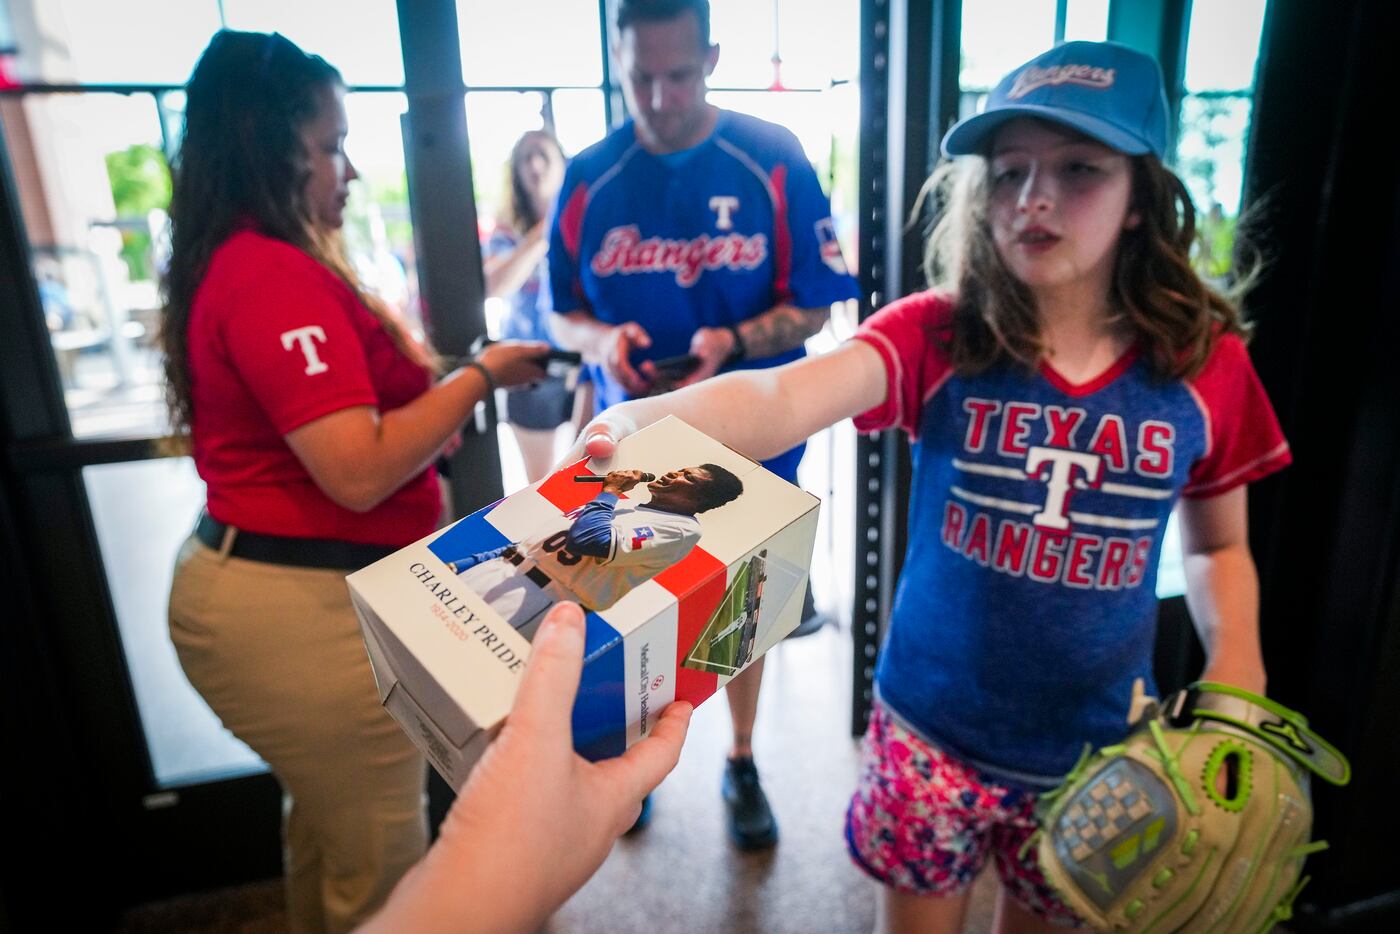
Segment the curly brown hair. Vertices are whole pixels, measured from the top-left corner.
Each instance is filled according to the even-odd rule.
[[[1198,274],[1191,260],[1197,237],[1196,209],[1183,182],[1154,155],[1131,156],[1131,205],[1143,221],[1120,236],[1110,295],[1111,305],[1128,320],[1158,378],[1188,378],[1200,372],[1220,335],[1233,333],[1247,338],[1249,330],[1237,303],[1254,276],[1245,274],[1228,293],[1215,289]],[[926,246],[924,269],[931,285],[952,295],[954,306],[950,332],[939,336],[959,374],[973,375],[1004,359],[1033,368],[1045,352],[1033,295],[1006,266],[996,248],[988,219],[989,167],[984,156],[968,156],[940,164],[925,185],[915,209],[916,218],[924,202],[931,199],[935,221]]]
[[[387,306],[363,289],[344,253],[338,232],[317,223],[303,193],[310,174],[300,128],[319,114],[326,92],[345,85],[338,71],[318,56],[307,54],[284,36],[223,30],[214,36],[187,83],[184,136],[172,166],[173,187],[170,206],[171,256],[162,284],[164,299],[159,340],[165,357],[166,397],[173,434],[187,435],[193,418],[192,382],[189,364],[188,331],[194,296],[216,250],[240,226],[250,224],[263,233],[301,249],[345,282],[387,330],[402,353],[420,363],[430,362]]]

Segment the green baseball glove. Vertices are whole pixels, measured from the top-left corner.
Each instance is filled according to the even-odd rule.
[[[1310,773],[1339,786],[1349,782],[1350,766],[1344,757],[1309,728],[1304,717],[1263,697],[1230,686],[1201,682],[1171,696],[1161,705],[1135,697],[1134,710],[1143,709],[1126,741],[1085,757],[1059,788],[1042,796],[1038,855],[1046,877],[1073,910],[1097,930],[1138,932],[1262,932],[1291,916],[1291,903],[1308,880],[1299,878],[1305,857],[1327,847],[1325,842],[1310,842],[1312,811],[1309,789]]]

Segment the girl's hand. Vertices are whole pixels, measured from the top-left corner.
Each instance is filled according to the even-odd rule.
[[[499,387],[506,388],[534,383],[546,378],[544,355],[548,353],[550,346],[544,342],[506,340],[493,342],[485,347],[476,357],[476,361],[489,371]]]
[[[576,463],[585,457],[590,457],[605,461],[614,455],[619,441],[638,430],[636,423],[620,411],[620,407],[614,407],[587,424],[573,447],[561,462],[565,464]]]

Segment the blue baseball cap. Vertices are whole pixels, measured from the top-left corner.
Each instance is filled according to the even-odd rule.
[[[1034,117],[1064,125],[1125,154],[1164,156],[1167,138],[1167,105],[1162,73],[1155,59],[1119,43],[1078,41],[1061,44],[1012,71],[990,92],[984,110],[955,124],[942,139],[942,151],[947,157],[983,153],[992,134],[1005,122],[1021,117]]]

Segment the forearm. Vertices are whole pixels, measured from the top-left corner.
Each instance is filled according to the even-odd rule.
[[[492,298],[504,296],[513,293],[523,286],[545,255],[547,246],[543,238],[536,236],[524,238],[511,252],[489,257],[482,263],[487,297]]]
[[[830,353],[774,368],[736,371],[663,395],[633,400],[611,408],[599,418],[605,421],[615,414],[631,419],[639,428],[672,414],[746,455],[761,460],[781,454],[831,424],[879,405],[884,400],[885,384],[883,365],[877,353],[861,342],[851,341]]]
[[[600,364],[606,358],[612,337],[613,327],[597,320],[589,312],[576,310],[560,314],[552,314],[550,321],[550,332],[561,348],[581,353],[589,363]]]
[[[1205,676],[1209,679],[1226,682],[1263,694],[1266,686],[1258,623],[1258,582],[1256,569],[1247,545],[1238,544],[1186,554],[1187,603],[1206,654]]]
[[[486,379],[473,367],[455,372],[409,404],[382,414],[364,406],[333,413],[288,434],[287,440],[321,490],[334,501],[352,511],[367,512],[381,503],[429,465],[487,392]]]
[[[815,308],[805,309],[784,302],[752,318],[740,323],[737,328],[743,341],[746,357],[750,359],[761,359],[783,353],[803,345],[807,339],[819,332],[829,318],[829,308]]]

